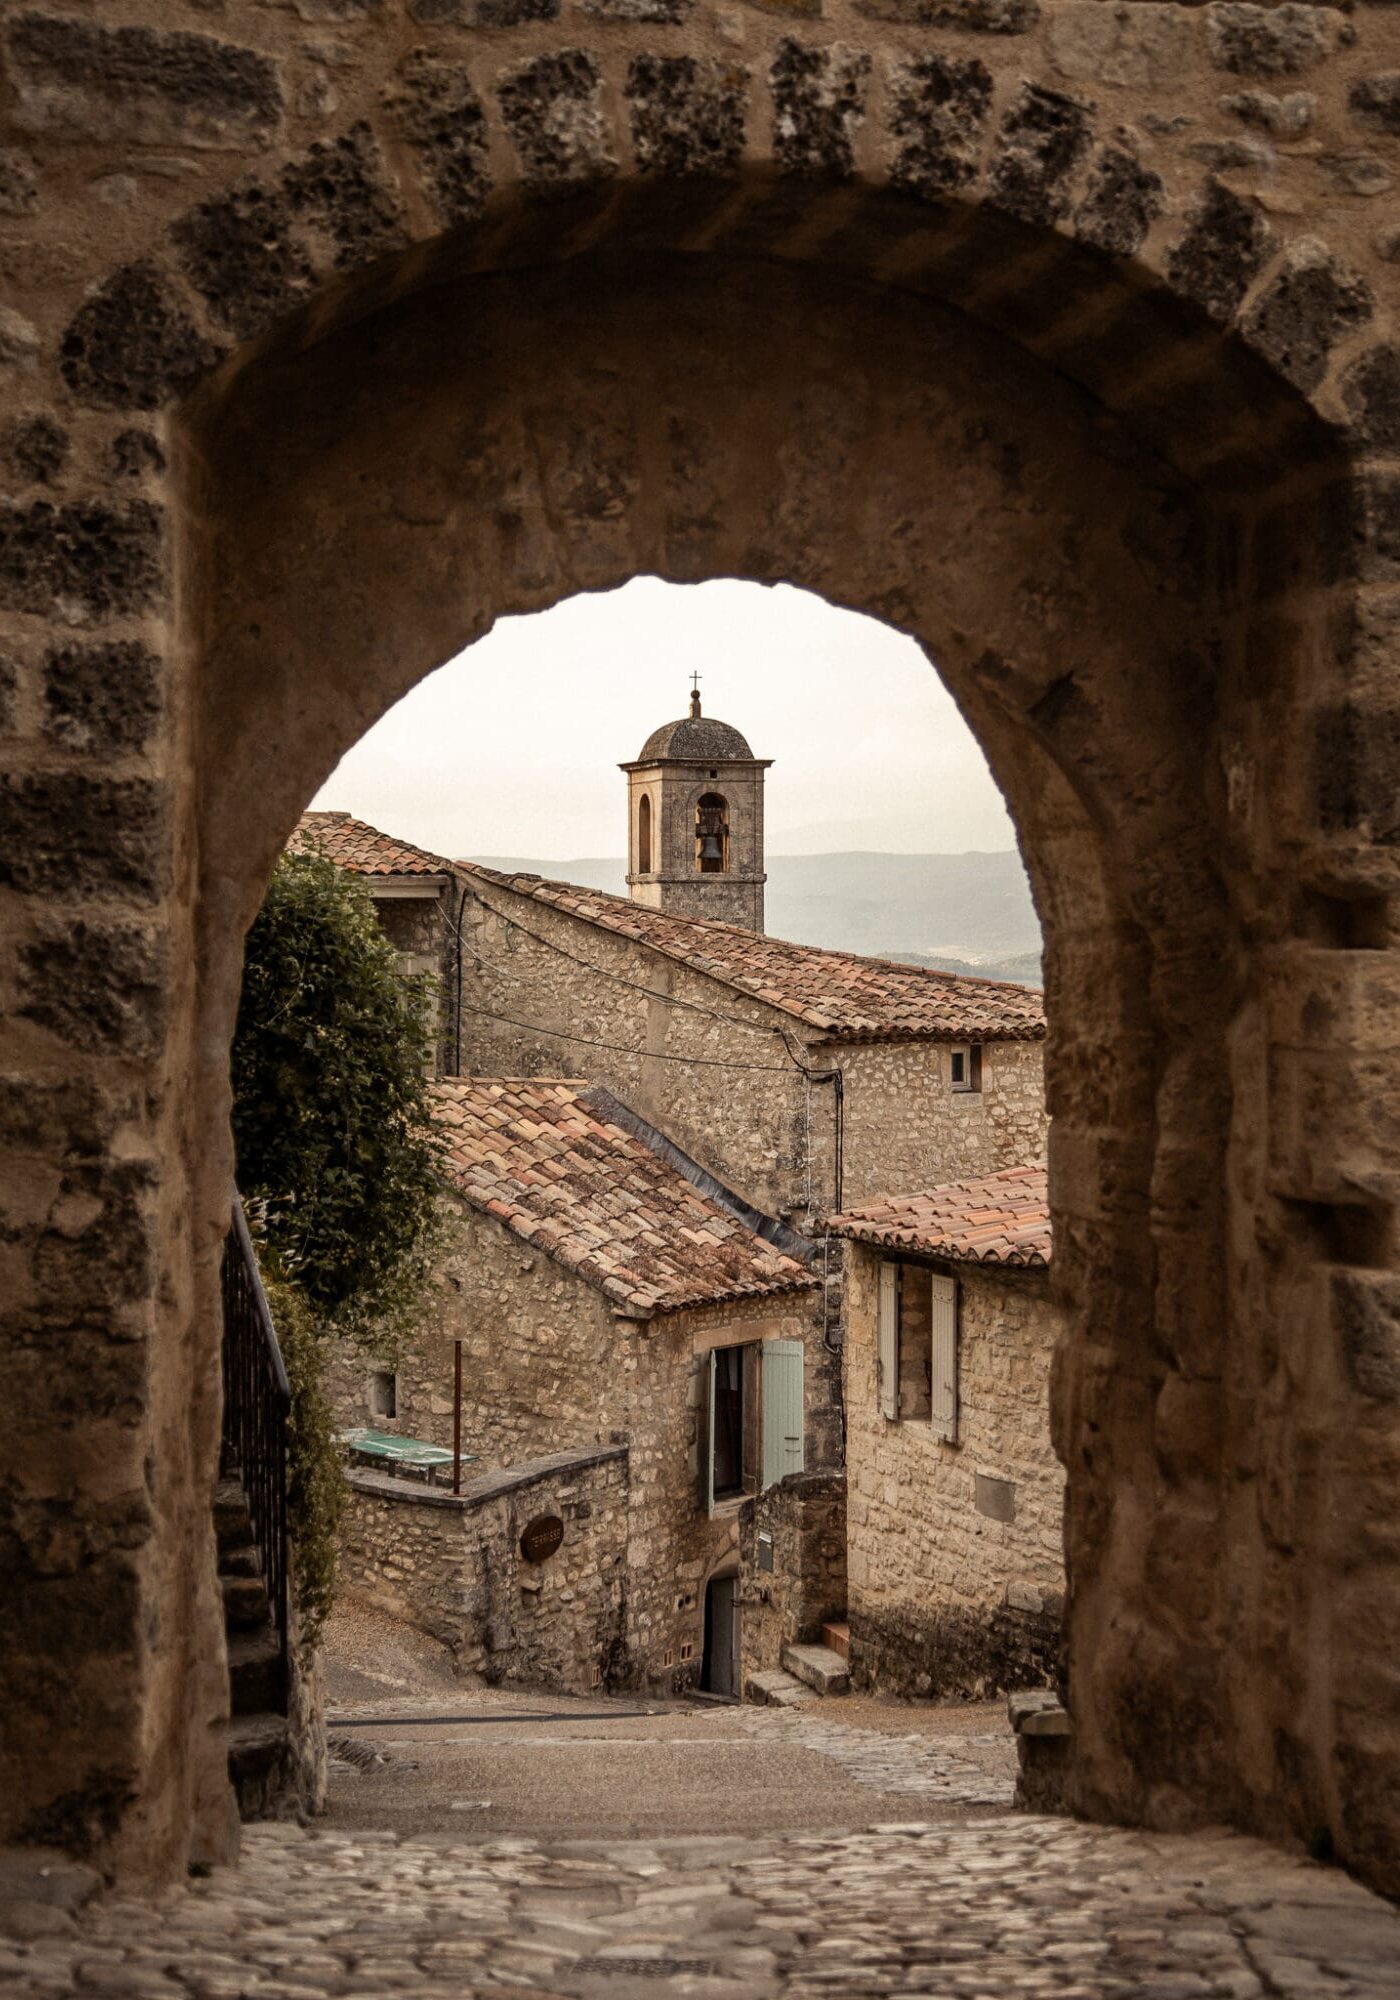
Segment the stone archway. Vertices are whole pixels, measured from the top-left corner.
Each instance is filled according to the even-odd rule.
[[[1304,228],[1332,225],[1300,155],[1276,158],[1267,211],[1215,141],[1213,179],[1177,121],[1231,96],[1235,123],[1301,116],[1254,82],[1308,75],[1323,125],[1389,148],[1384,18],[1305,10],[960,6],[877,26],[878,6],[799,28],[756,11],[605,10],[569,45],[557,23],[462,5],[335,0],[235,11],[249,44],[190,30],[183,7],[132,3],[120,26],[10,10],[11,108],[31,153],[7,164],[23,306],[0,329],[29,403],[7,435],[24,490],[0,520],[0,601],[13,616],[16,667],[3,908],[13,951],[10,1119],[29,1161],[7,1184],[24,1409],[5,1530],[32,1610],[6,1665],[27,1757],[5,1792],[8,1831],[90,1849],[131,1877],[169,1873],[219,1825],[221,1668],[206,1514],[215,1419],[212,1267],[226,1202],[225,1059],[242,929],[293,817],[343,747],[411,683],[499,616],[637,573],[787,577],[918,633],[976,726],[1021,825],[1049,940],[1055,1225],[1077,1335],[1060,1359],[1053,1416],[1068,1474],[1076,1803],[1165,1825],[1208,1815],[1333,1845],[1378,1880],[1394,1879],[1394,1436],[1393,1151],[1381,1075],[1393,1028],[1391,486],[1399,366],[1382,322],[1387,272],[1346,210],[1341,254]]]

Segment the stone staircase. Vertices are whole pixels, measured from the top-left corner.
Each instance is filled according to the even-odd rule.
[[[243,1820],[272,1816],[287,1793],[292,1761],[285,1662],[262,1573],[243,1487],[236,1476],[223,1478],[215,1489],[214,1512],[230,1674],[231,1718],[228,1728],[229,1770]]]
[[[751,1675],[745,1687],[746,1698],[758,1704],[794,1708],[816,1697],[840,1696],[849,1692],[849,1627],[843,1622],[833,1622],[822,1627],[822,1643],[787,1643],[782,1648],[780,1669]]]

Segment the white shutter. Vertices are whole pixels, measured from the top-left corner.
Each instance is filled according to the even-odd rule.
[[[762,1485],[765,1490],[787,1475],[804,1470],[803,1342],[783,1340],[762,1342]]]
[[[882,1260],[879,1269],[879,1404],[882,1414],[888,1419],[897,1419],[899,1412],[899,1272],[897,1264]]]
[[[930,1276],[932,1421],[935,1432],[950,1441],[956,1441],[958,1418],[958,1337],[956,1280],[933,1272]]]

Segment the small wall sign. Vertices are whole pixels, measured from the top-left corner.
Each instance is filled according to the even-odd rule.
[[[520,1552],[526,1562],[542,1563],[560,1547],[564,1534],[564,1523],[556,1514],[538,1517],[528,1523],[520,1537]]]

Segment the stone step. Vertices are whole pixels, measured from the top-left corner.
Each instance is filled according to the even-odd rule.
[[[794,1707],[802,1705],[811,1699],[810,1689],[787,1673],[778,1669],[752,1674],[747,1681],[745,1691],[746,1699],[756,1704],[783,1707]]]
[[[277,1634],[272,1627],[266,1626],[256,1632],[231,1634],[228,1641],[231,1706],[234,1717],[277,1712],[284,1708],[286,1698],[284,1666]]]
[[[282,1794],[284,1776],[291,1750],[290,1733],[287,1718],[274,1713],[237,1714],[228,1725],[227,1742],[229,1775],[237,1796],[240,1816],[244,1821],[265,1816]]]
[[[847,1662],[826,1645],[787,1644],[782,1647],[781,1664],[788,1673],[824,1697],[849,1693],[850,1681]]]
[[[220,1554],[253,1546],[251,1523],[243,1487],[237,1478],[223,1478],[215,1485],[213,1503],[213,1517]]]
[[[248,1632],[268,1627],[271,1622],[271,1607],[261,1576],[255,1572],[251,1574],[222,1574],[220,1578],[226,1630],[230,1636],[236,1632]]]
[[[843,1661],[849,1662],[850,1628],[846,1621],[835,1621],[823,1625],[821,1635],[823,1644]]]

